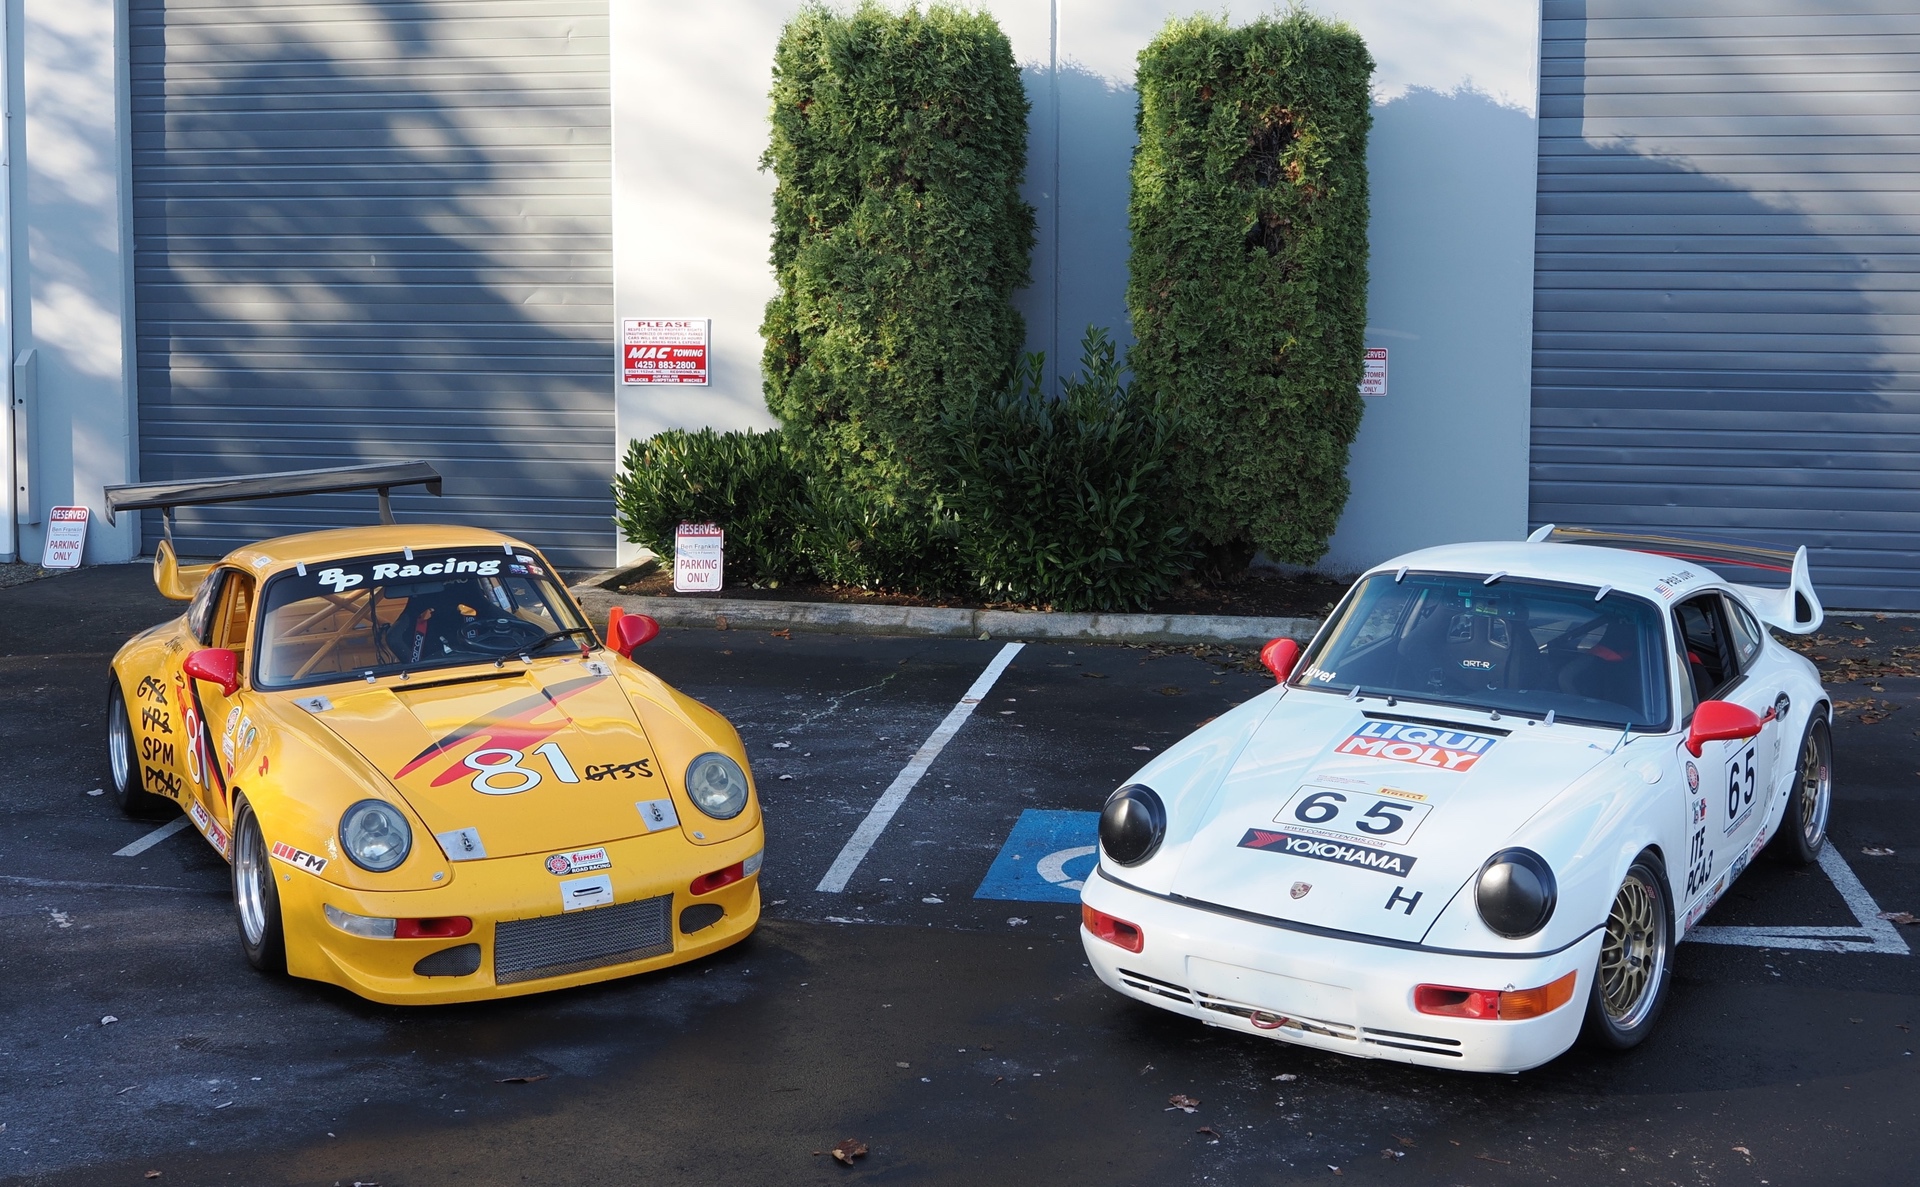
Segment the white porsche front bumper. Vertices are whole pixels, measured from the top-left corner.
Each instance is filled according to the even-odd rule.
[[[1090,964],[1106,985],[1137,1000],[1214,1025],[1354,1056],[1473,1071],[1518,1072],[1547,1062],[1571,1047],[1580,1029],[1602,938],[1598,929],[1563,951],[1545,956],[1510,959],[1377,944],[1294,931],[1171,901],[1118,884],[1095,872],[1084,884],[1085,905],[1140,927],[1144,944],[1137,954],[1080,929]],[[1551,983],[1570,972],[1577,973],[1572,997],[1566,1004],[1538,1018],[1505,1021],[1421,1014],[1413,1006],[1415,985],[1430,984],[1472,989],[1530,989]]]

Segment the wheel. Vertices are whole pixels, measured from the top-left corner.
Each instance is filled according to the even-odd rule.
[[[127,706],[117,678],[110,678],[107,717],[107,747],[111,783],[116,804],[125,815],[141,818],[165,815],[178,810],[178,805],[168,798],[146,791],[140,768],[138,751]]]
[[[1781,822],[1770,847],[1771,852],[1782,860],[1799,865],[1815,863],[1826,841],[1832,789],[1831,731],[1826,718],[1817,716],[1809,723],[1801,748],[1793,788]]]
[[[276,884],[258,819],[245,798],[237,800],[234,830],[232,872],[234,896],[242,945],[249,963],[258,970],[275,974],[286,970],[285,946],[280,904]]]
[[[1583,1035],[1593,1045],[1620,1051],[1636,1046],[1652,1031],[1667,997],[1672,973],[1674,923],[1665,867],[1650,850],[1637,858],[1623,879],[1604,926],[1601,950],[1593,977]]]

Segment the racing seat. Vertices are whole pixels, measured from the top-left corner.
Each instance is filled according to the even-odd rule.
[[[1639,632],[1632,623],[1614,619],[1607,622],[1600,637],[1591,647],[1577,651],[1560,667],[1555,682],[1561,692],[1626,708],[1640,702],[1640,673],[1637,653]]]
[[[397,661],[404,664],[456,654],[469,654],[474,651],[463,639],[461,628],[470,620],[461,608],[484,605],[482,592],[469,581],[420,585],[406,599],[406,605],[385,635],[385,641]]]
[[[1399,645],[1401,686],[1406,687],[1485,689],[1509,687],[1517,642],[1525,644],[1525,632],[1504,616],[1439,605],[1412,626]]]

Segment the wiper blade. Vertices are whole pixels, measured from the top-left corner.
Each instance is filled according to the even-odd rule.
[[[548,644],[573,635],[585,635],[588,639],[592,638],[591,628],[586,626],[563,628],[548,632],[540,638],[524,648],[520,649],[519,656],[524,662],[531,662],[531,655]],[[590,648],[587,643],[583,642],[580,649],[583,656],[590,654]]]

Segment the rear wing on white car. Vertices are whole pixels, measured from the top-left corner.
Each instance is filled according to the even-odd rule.
[[[1532,542],[1589,544],[1637,551],[1718,566],[1750,568],[1787,574],[1789,583],[1782,589],[1730,582],[1767,625],[1791,634],[1811,634],[1824,622],[1824,608],[1810,581],[1807,547],[1802,546],[1792,552],[1743,542],[1698,538],[1686,538],[1654,533],[1638,534],[1546,524],[1527,538]]]

